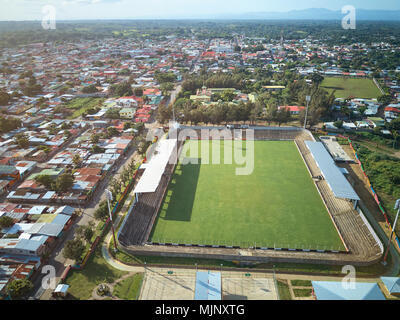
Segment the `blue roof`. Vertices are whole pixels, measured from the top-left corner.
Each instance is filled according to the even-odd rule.
[[[200,271],[196,273],[195,300],[222,300],[221,287],[221,273],[209,272],[211,271],[205,272],[200,272]]]
[[[57,216],[53,219],[52,224],[56,224],[64,226],[71,218],[72,217],[67,215],[61,214],[57,214]]]
[[[32,251],[36,252],[44,242],[43,241],[39,241],[24,239],[20,239],[15,247],[15,249],[25,250]]]
[[[365,283],[357,282],[354,284],[356,288],[346,288],[345,285],[350,285],[350,283],[335,282],[327,281],[312,281],[315,297],[316,295],[317,300],[385,300],[385,297],[381,291],[377,283]]]
[[[390,293],[400,293],[400,278],[398,277],[381,277],[381,279],[384,284]]]
[[[339,167],[337,167],[333,159],[328,152],[322,143],[320,142],[305,141],[305,143],[311,152],[313,157],[321,171],[332,191],[337,198],[349,199],[354,200],[361,200],[357,194],[349,182],[345,177]]]

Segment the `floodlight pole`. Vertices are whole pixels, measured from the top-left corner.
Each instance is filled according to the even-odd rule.
[[[117,250],[117,245],[115,235],[115,231],[113,223],[112,214],[110,205],[110,201],[112,201],[113,197],[112,198],[112,193],[107,189],[104,191],[106,192],[106,196],[108,205],[109,214],[111,225],[113,235],[114,243],[114,247],[116,252]]]
[[[304,125],[304,129],[306,129],[307,122],[308,112],[309,107],[309,103],[311,100],[311,96],[306,96],[306,100],[307,104],[305,118]]]
[[[383,262],[383,263],[385,266],[387,262],[386,262],[388,254],[392,240],[394,234],[400,211],[400,200],[399,198],[396,202],[395,209],[398,209],[395,220],[392,230],[387,247]]]

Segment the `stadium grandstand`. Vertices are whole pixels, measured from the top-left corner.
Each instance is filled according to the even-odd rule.
[[[228,260],[297,262],[335,264],[349,263],[356,265],[368,265],[379,261],[383,253],[383,245],[364,215],[358,204],[360,199],[342,172],[335,164],[333,159],[322,143],[316,141],[310,132],[301,128],[292,127],[288,128],[280,127],[255,127],[251,135],[247,136],[246,130],[229,130],[233,140],[240,140],[253,139],[259,141],[294,141],[296,146],[329,214],[331,220],[345,247],[345,253],[333,250],[308,250],[297,248],[283,248],[235,247],[212,245],[193,245],[189,243],[154,243],[148,242],[184,144],[187,139],[207,139],[202,129],[225,131],[227,127],[181,127],[181,129],[189,129],[193,133],[177,138],[177,132],[170,133],[158,142],[152,158],[139,168],[138,181],[135,187],[136,200],[126,216],[120,229],[118,239],[124,251],[133,254],[172,256],[179,257],[224,258]],[[251,254],[244,254],[244,249],[251,250]],[[209,138],[213,138],[211,132]]]

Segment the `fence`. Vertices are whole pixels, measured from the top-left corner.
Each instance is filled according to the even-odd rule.
[[[244,249],[270,250],[287,251],[321,252],[331,252],[336,253],[340,252],[344,253],[348,253],[348,251],[344,250],[342,246],[330,245],[322,245],[318,243],[307,243],[284,241],[280,242],[262,241],[238,241],[228,240],[206,239],[199,239],[195,240],[185,239],[168,239],[164,238],[160,239],[158,238],[146,243],[147,245],[164,246],[187,247],[223,248]]]
[[[388,219],[387,214],[379,199],[379,197],[372,185],[368,176],[365,171],[361,161],[360,160],[356,151],[353,146],[352,140],[349,137],[338,134],[336,135],[339,137],[348,140],[350,147],[353,152],[356,159],[356,161],[360,167],[363,173],[373,195],[373,197],[379,208],[385,219],[386,223],[389,228],[390,232],[394,232],[393,231],[392,227]],[[399,238],[394,231],[395,240],[395,244],[396,243],[399,250],[400,250],[400,242]]]

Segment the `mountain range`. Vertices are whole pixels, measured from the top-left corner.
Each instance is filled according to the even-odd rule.
[[[286,12],[250,12],[239,14],[222,14],[210,16],[198,17],[199,18],[226,19],[260,20],[277,20],[275,19],[284,20],[340,20],[347,15],[347,13],[343,14],[340,9],[336,11],[322,8],[309,8],[311,9],[297,10],[293,10]],[[359,20],[382,21],[400,21],[400,10],[376,10],[356,9],[356,19]]]

